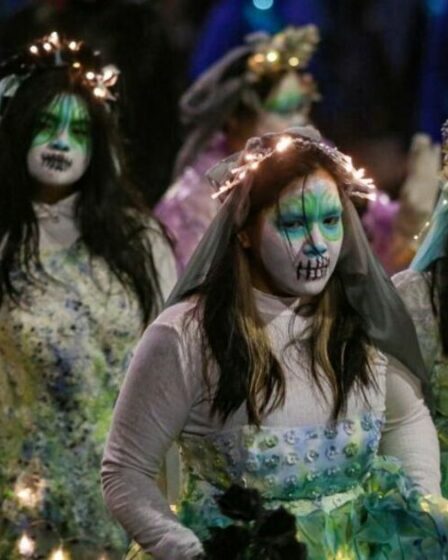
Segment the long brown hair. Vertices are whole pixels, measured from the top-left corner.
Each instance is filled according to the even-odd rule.
[[[274,355],[262,320],[257,310],[252,289],[249,260],[238,239],[238,234],[265,209],[275,204],[287,183],[283,182],[252,189],[249,214],[241,228],[233,231],[226,253],[198,290],[200,295],[197,311],[200,318],[205,381],[211,392],[210,363],[217,363],[219,370],[219,380],[212,396],[211,412],[224,421],[245,402],[249,423],[257,425],[261,424],[263,416],[282,406],[286,393],[286,381],[283,369]],[[349,303],[336,270],[324,291],[312,301],[313,320],[308,339],[311,359],[311,378],[326,399],[324,380],[331,389],[333,421],[345,412],[350,391],[356,386],[363,392],[374,380],[369,367],[368,345],[369,341],[358,313]],[[346,203],[346,196],[343,191],[344,178],[335,164],[324,154],[314,149],[302,155],[296,167],[295,177],[305,177],[322,167],[333,177],[339,188],[342,204]],[[289,344],[295,346],[298,342],[293,339]]]

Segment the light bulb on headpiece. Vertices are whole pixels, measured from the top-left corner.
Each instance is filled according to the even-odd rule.
[[[300,61],[298,57],[294,56],[291,56],[288,61],[289,65],[293,67],[297,67],[299,65]]]
[[[344,156],[344,166],[347,172],[353,176],[355,180],[361,183],[366,187],[370,189],[375,189],[374,183],[372,178],[365,177],[365,168],[358,168],[360,169],[354,167],[352,162],[352,158],[348,156]]]
[[[59,44],[59,36],[57,32],[55,31],[54,31],[50,33],[49,37],[49,41],[54,44]]]
[[[271,50],[273,51],[269,51],[266,55],[266,59],[270,62],[272,63],[277,61],[279,58],[279,54],[277,51]]]
[[[107,67],[103,73],[103,80],[107,81],[111,79],[114,75],[114,73],[112,69],[108,68]]]
[[[283,152],[289,148],[289,147],[293,142],[292,138],[288,136],[283,136],[277,143],[275,147],[276,151],[279,152]]]
[[[257,76],[262,76],[268,74],[274,74],[280,71],[289,71],[292,69],[297,70],[306,68],[314,52],[319,41],[319,33],[317,27],[313,25],[308,25],[300,27],[289,27],[271,37],[267,36],[262,36],[256,44],[252,55],[248,58],[247,65],[249,70]]]

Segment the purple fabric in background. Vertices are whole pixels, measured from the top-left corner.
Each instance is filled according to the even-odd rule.
[[[174,250],[179,272],[182,272],[200,240],[218,211],[220,204],[217,200],[211,198],[213,191],[211,186],[205,177],[205,173],[219,161],[230,155],[224,134],[218,132],[211,139],[206,149],[200,153],[193,164],[185,169],[179,178],[168,190],[155,209],[155,215],[164,225],[173,238],[175,243]]]
[[[380,193],[376,201],[370,201],[368,209],[362,218],[362,223],[367,236],[373,251],[389,274],[396,272],[391,263],[391,248],[394,231],[394,224],[400,205],[398,201],[393,201],[384,193]]]

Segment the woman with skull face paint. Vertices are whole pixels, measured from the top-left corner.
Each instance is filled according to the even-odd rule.
[[[113,118],[113,83],[118,76],[113,68],[102,68],[97,54],[81,43],[64,41],[53,32],[1,67],[0,91],[0,233],[1,247],[0,272],[0,501],[0,558],[9,558],[69,558],[73,560],[120,559],[128,544],[126,535],[109,517],[102,501],[99,478],[100,459],[113,407],[131,352],[145,325],[160,311],[163,299],[176,280],[173,253],[156,221],[147,214],[128,183]]]
[[[212,527],[224,527],[232,521],[221,513],[215,500],[233,483],[259,490],[265,499],[265,507],[284,507],[296,517],[298,539],[306,543],[311,560],[395,558],[398,549],[403,558],[442,558],[447,554],[448,532],[447,505],[440,496],[439,454],[435,430],[423,396],[428,398],[426,374],[418,348],[414,327],[397,293],[372,254],[349,196],[369,193],[369,183],[337,149],[326,146],[315,129],[303,128],[251,139],[243,152],[220,163],[209,174],[224,204],[202,240],[168,302],[168,307],[147,330],[135,354],[117,403],[102,468],[104,494],[110,510],[147,553],[160,560],[190,559],[203,555],[203,543]],[[156,487],[155,478],[162,457],[174,438],[180,442],[188,472],[176,518]]]

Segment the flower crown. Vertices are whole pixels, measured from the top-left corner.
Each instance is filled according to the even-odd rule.
[[[275,73],[282,71],[295,70],[302,69],[308,66],[309,62],[315,51],[320,40],[319,32],[317,27],[313,25],[309,25],[301,27],[288,27],[283,31],[271,37],[267,35],[260,38],[260,33],[253,37],[257,42],[254,52],[249,58],[247,64],[249,69],[257,76]]]
[[[99,51],[94,51],[82,41],[69,40],[62,37],[56,32],[52,32],[51,34],[35,41],[24,50],[4,62],[0,66],[0,109],[1,111],[4,99],[13,97],[23,82],[36,71],[59,67],[69,67],[73,74],[80,77],[83,84],[90,88],[94,96],[101,101],[107,102],[116,101],[116,96],[113,91],[119,75],[119,71],[114,65],[102,66]]]
[[[233,156],[214,167],[208,175],[211,182],[217,190],[211,198],[217,198],[241,184],[248,176],[256,174],[261,162],[275,157],[279,157],[293,148],[314,148],[327,156],[345,172],[350,186],[350,195],[373,200],[376,199],[375,186],[373,180],[365,176],[365,169],[357,169],[353,166],[352,159],[335,148],[325,143],[316,129],[312,127],[289,129],[282,134],[267,134],[262,137],[251,138],[246,144],[245,148],[237,158]]]

